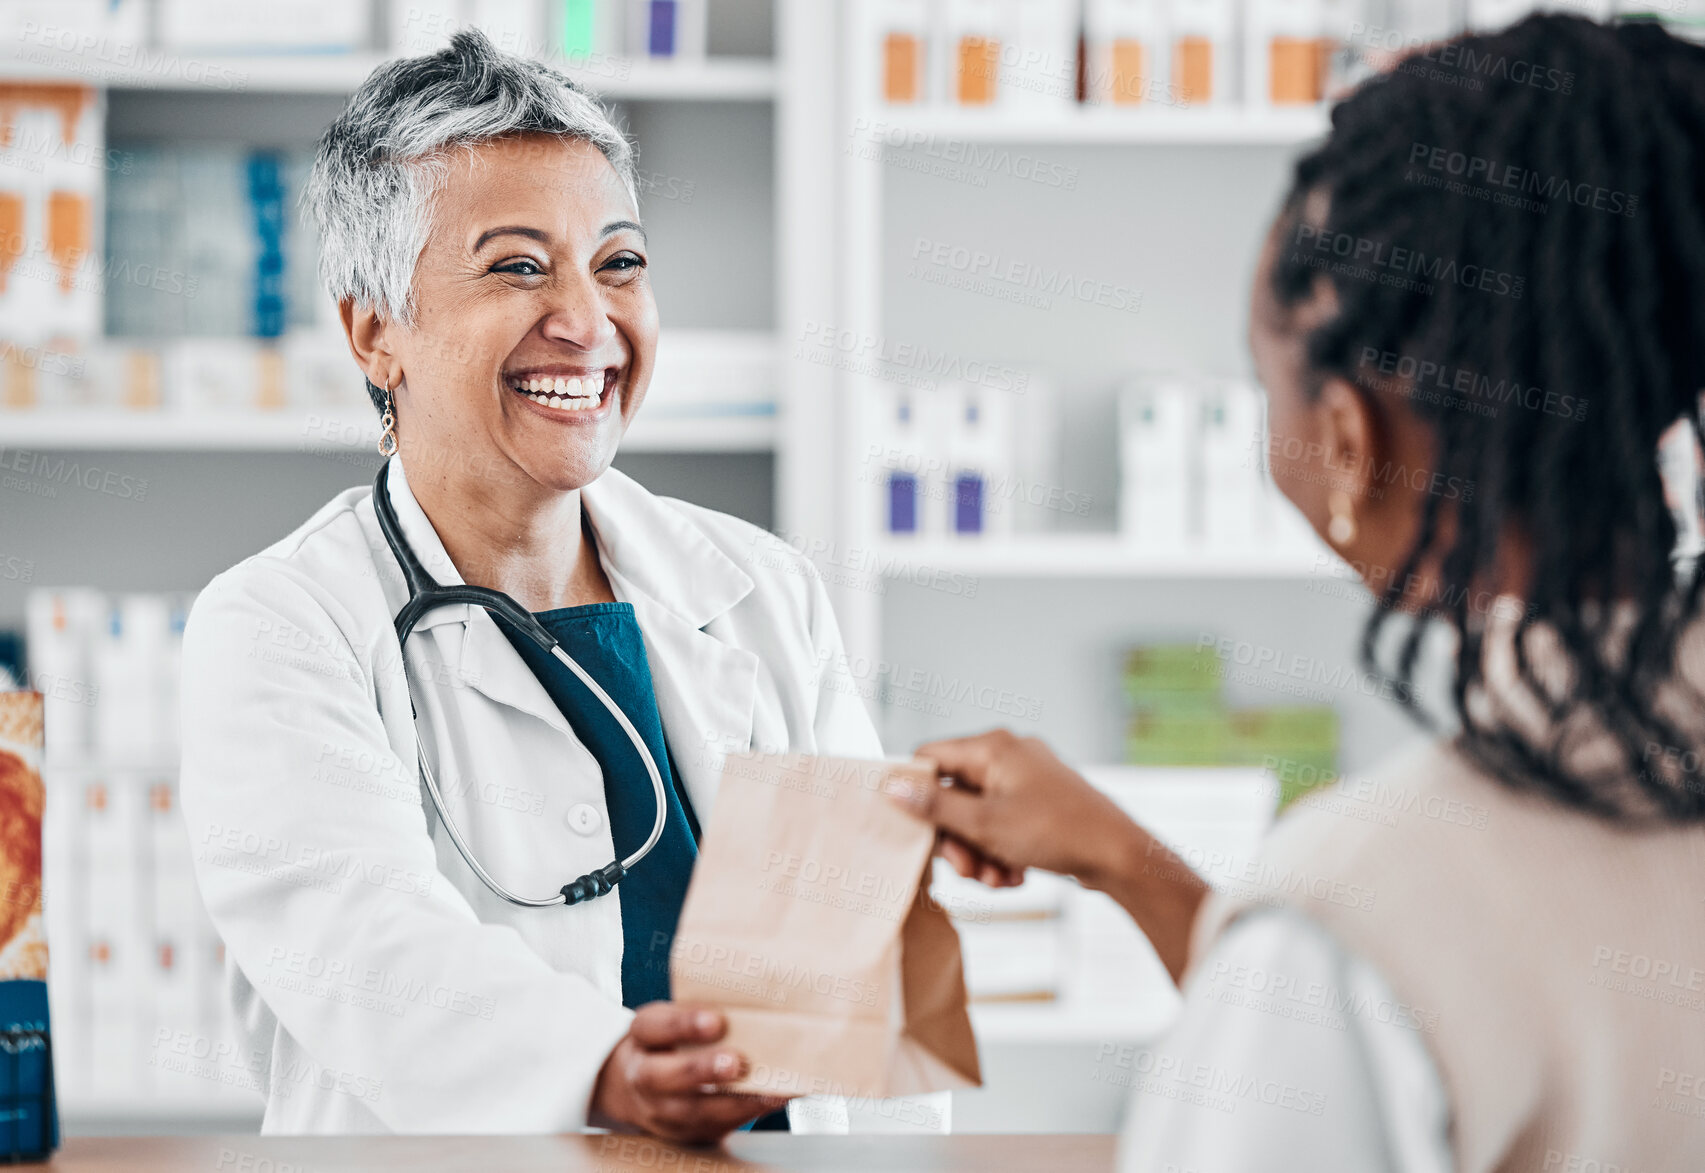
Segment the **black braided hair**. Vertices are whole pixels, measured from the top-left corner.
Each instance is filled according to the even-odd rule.
[[[1282,308],[1294,308],[1329,279],[1339,310],[1305,339],[1310,391],[1329,375],[1398,393],[1436,435],[1435,475],[1472,487],[1472,494],[1426,493],[1418,539],[1383,591],[1362,638],[1363,665],[1392,679],[1412,713],[1427,720],[1414,701],[1413,672],[1427,626],[1442,619],[1459,634],[1452,696],[1462,749],[1495,776],[1611,819],[1705,820],[1705,699],[1681,686],[1699,720],[1674,716],[1677,641],[1700,607],[1701,572],[1674,565],[1677,535],[1656,464],[1659,436],[1683,417],[1703,444],[1699,394],[1705,386],[1705,51],[1649,23],[1604,24],[1548,14],[1417,54],[1365,84],[1333,110],[1330,139],[1300,161],[1279,221],[1272,286]],[[1515,640],[1520,677],[1560,731],[1582,716],[1613,736],[1619,760],[1591,772],[1564,763],[1564,736],[1531,737],[1472,701],[1483,690],[1486,618],[1471,605],[1477,589],[1498,581],[1500,543],[1521,533],[1532,574]],[[1541,679],[1527,659],[1527,635],[1542,624],[1566,656],[1565,680]],[[1431,558],[1443,588],[1418,603],[1405,588]]]

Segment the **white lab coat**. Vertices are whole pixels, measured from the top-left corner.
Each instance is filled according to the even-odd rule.
[[[378,528],[369,488],[342,492],[293,534],[216,578],[197,599],[184,634],[182,795],[204,901],[227,950],[227,976],[242,1038],[233,1061],[267,1096],[263,1133],[548,1132],[582,1128],[597,1071],[633,1016],[621,1004],[621,890],[581,906],[522,909],[497,899],[469,871],[427,806],[416,773],[417,733],[476,858],[513,892],[543,896],[614,858],[600,768],[486,611],[459,604],[426,615],[405,653],[419,719],[413,717],[392,620],[406,598],[401,576]],[[699,819],[711,818],[723,750],[747,747],[877,757],[880,742],[846,669],[839,630],[815,570],[784,543],[737,519],[653,494],[611,469],[582,492],[610,586],[638,615],[669,747]],[[393,457],[388,487],[405,537],[440,584],[462,582]],[[874,1127],[945,1118],[944,1104],[869,1112]],[[834,1119],[819,1102],[795,1128]]]

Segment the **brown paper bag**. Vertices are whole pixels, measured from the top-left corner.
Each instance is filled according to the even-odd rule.
[[[672,999],[717,1005],[728,1018],[727,1044],[747,1056],[752,1069],[737,1089],[774,1095],[823,1095],[880,1098],[980,1086],[980,1069],[969,1017],[957,934],[943,911],[928,899],[926,875],[934,839],[933,827],[897,807],[884,793],[896,780],[934,786],[933,767],[794,755],[735,754],[727,758],[710,825],[705,831],[671,952]]]

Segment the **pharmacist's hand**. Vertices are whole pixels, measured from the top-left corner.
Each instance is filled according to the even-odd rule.
[[[941,853],[959,873],[999,887],[1020,881],[1024,868],[1036,867],[1092,882],[1140,831],[1112,801],[1060,761],[1042,741],[999,730],[972,737],[936,742],[919,747],[917,757],[937,763],[945,784],[898,796],[910,810],[936,824],[943,832]]]
[[[726,1022],[720,1013],[707,1007],[659,1001],[640,1007],[626,1036],[613,1048],[598,1076],[592,1100],[593,1123],[627,1124],[666,1139],[688,1143],[713,1143],[746,1122],[786,1104],[786,1099],[731,1093],[723,1087],[745,1075],[746,1058],[724,1047],[713,1046],[726,1032]]]

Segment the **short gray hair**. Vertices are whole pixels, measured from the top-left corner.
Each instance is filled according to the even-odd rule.
[[[633,147],[600,105],[556,69],[500,50],[478,30],[463,30],[439,53],[391,61],[374,70],[323,134],[303,197],[319,225],[321,278],[334,300],[350,299],[404,325],[413,321],[413,273],[429,233],[429,207],[444,178],[447,151],[513,135],[538,133],[585,141],[601,151],[637,202]]]

